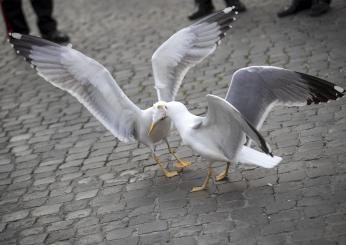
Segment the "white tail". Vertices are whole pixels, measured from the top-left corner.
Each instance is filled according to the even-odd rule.
[[[243,146],[238,155],[237,160],[238,162],[246,164],[252,164],[266,168],[272,168],[276,166],[277,164],[281,162],[282,158],[277,156],[271,157],[271,156],[261,152],[255,150],[249,147],[245,146]]]

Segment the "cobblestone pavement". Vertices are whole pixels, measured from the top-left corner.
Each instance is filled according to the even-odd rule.
[[[0,244],[60,244],[183,244],[259,244],[321,244],[325,245],[346,244],[346,98],[328,104],[297,108],[275,108],[261,131],[272,146],[275,154],[283,156],[284,160],[276,169],[265,169],[242,165],[232,167],[229,180],[212,184],[208,192],[190,193],[191,187],[200,183],[206,174],[206,162],[181,143],[175,131],[169,139],[174,147],[179,146],[179,155],[193,162],[193,166],[185,170],[180,176],[166,179],[154,164],[148,149],[143,146],[120,143],[96,121],[75,99],[39,78],[30,67],[17,57],[7,44],[3,43],[0,50],[0,231]],[[186,103],[195,114],[206,113],[206,93],[224,96],[232,73],[237,69],[249,65],[271,64],[317,75],[346,87],[346,4],[341,0],[333,0],[331,12],[320,18],[310,18],[304,13],[280,20],[275,15],[288,1],[266,0],[262,1],[244,0],[249,11],[240,15],[234,29],[212,56],[189,72],[177,99]],[[56,10],[61,28],[70,34],[75,48],[98,60],[109,69],[130,98],[142,108],[152,105],[155,100],[150,59],[155,49],[175,31],[189,24],[186,17],[193,9],[192,0],[90,0],[56,1]],[[163,162],[173,168],[172,160],[163,144],[159,149]],[[31,24],[36,22],[31,9],[24,0]],[[215,1],[218,8],[224,8],[223,1]],[[1,23],[0,36],[4,36],[4,29]],[[221,170],[219,164],[214,170]],[[34,26],[33,33],[38,33]]]

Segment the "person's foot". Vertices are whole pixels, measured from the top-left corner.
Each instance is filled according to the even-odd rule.
[[[286,7],[285,9],[277,13],[277,16],[281,18],[284,17],[291,15],[296,14],[296,13],[306,9],[310,8],[312,4],[312,0],[293,0],[290,6]]]
[[[59,44],[68,43],[70,40],[69,36],[65,33],[57,30],[54,31],[46,34],[42,34],[42,38],[46,39],[48,40]]]
[[[234,9],[234,11],[242,12],[246,11],[246,8],[244,4],[239,0],[225,0],[227,7],[234,7],[232,6],[236,7]]]
[[[329,4],[326,2],[320,1],[320,2],[312,6],[311,10],[309,14],[312,17],[317,17],[327,12],[330,8]]]
[[[214,6],[211,4],[198,4],[198,10],[189,16],[188,17],[189,20],[194,20],[199,19],[208,15],[214,12]]]

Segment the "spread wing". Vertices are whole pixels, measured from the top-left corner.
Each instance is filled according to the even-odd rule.
[[[219,146],[226,155],[230,158],[235,155],[234,149],[239,148],[237,147],[243,142],[237,142],[237,146],[234,146],[234,141],[237,141],[231,136],[238,135],[243,132],[257,143],[266,154],[272,155],[271,149],[262,136],[243,116],[235,107],[225,100],[217,96],[211,95],[207,95],[208,106],[208,110],[207,115],[202,124],[201,127],[208,128],[208,127],[212,129],[211,131],[213,135],[217,135],[219,143]]]
[[[230,24],[235,18],[231,8],[227,8],[209,16],[175,33],[156,50],[152,57],[152,64],[155,83],[155,87],[157,91],[158,99],[168,102],[174,100],[184,77],[190,68],[201,62],[205,58],[212,53],[213,53],[221,39],[225,36],[225,32],[231,28]]]
[[[275,105],[300,106],[315,103],[326,102],[329,100],[334,100],[344,95],[344,89],[330,82],[313,76],[276,67],[270,66],[254,66],[237,70],[233,76],[225,99],[241,112],[241,113],[248,121],[258,129],[261,127],[271,108]]]
[[[81,103],[116,137],[123,141],[126,141],[135,139],[135,126],[136,122],[140,121],[141,110],[128,99],[111,75],[108,70],[96,61],[71,48],[62,46],[37,37],[15,33],[12,33],[9,40],[18,54],[24,56],[26,60],[32,64],[40,76],[55,86],[66,91],[75,97]]]

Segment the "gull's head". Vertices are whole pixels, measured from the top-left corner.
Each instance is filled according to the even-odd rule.
[[[164,101],[158,101],[157,103],[153,104],[153,107],[152,122],[149,129],[148,134],[150,135],[151,133],[158,123],[166,119],[167,117],[167,103]]]
[[[166,103],[166,115],[171,118],[175,118],[173,117],[178,116],[187,111],[187,110],[186,106],[182,103],[177,101],[173,101]]]

